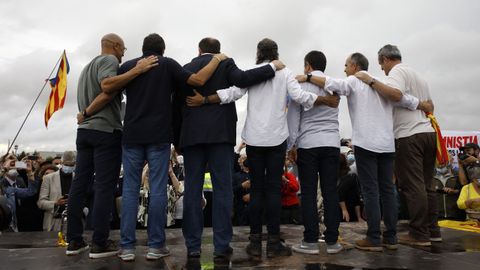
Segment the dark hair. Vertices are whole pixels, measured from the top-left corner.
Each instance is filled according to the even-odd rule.
[[[142,48],[142,52],[144,53],[148,51],[159,54],[159,55],[163,55],[163,54],[165,50],[165,43],[163,39],[159,34],[153,33],[154,34],[150,34],[144,38],[144,40]]]
[[[264,62],[267,61],[269,62],[274,60],[278,60],[279,55],[278,52],[278,47],[276,43],[272,40],[267,38],[265,38],[259,42],[257,46],[257,55],[256,64],[259,64]]]
[[[357,65],[360,69],[361,70],[367,71],[368,69],[369,64],[368,60],[363,54],[356,52],[351,55],[350,59],[353,64]]]
[[[315,50],[310,52],[305,56],[304,61],[306,65],[307,63],[315,70],[319,70],[323,72],[325,71],[327,61],[325,55],[320,51],[315,51]]]
[[[221,46],[220,42],[216,39],[209,37],[205,38],[204,38],[199,42],[198,46],[202,53],[211,53],[215,54],[220,53]]]
[[[400,52],[397,46],[388,44],[384,46],[378,51],[378,56],[380,60],[383,56],[384,57],[391,60],[402,60],[402,57]]]

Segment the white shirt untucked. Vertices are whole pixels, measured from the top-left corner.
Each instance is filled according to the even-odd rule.
[[[312,109],[318,95],[302,90],[294,75],[287,67],[275,72],[275,77],[271,79],[250,87],[242,89],[237,87],[231,87],[226,89],[218,90],[217,92],[222,104],[228,103],[239,99],[248,92],[247,114],[245,124],[242,133],[242,138],[248,145],[266,147],[279,145],[285,141],[289,135],[286,116],[287,94],[293,100],[303,105],[305,110]],[[258,67],[266,64],[261,64]]]

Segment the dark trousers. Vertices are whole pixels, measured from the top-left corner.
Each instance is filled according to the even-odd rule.
[[[325,240],[327,244],[333,244],[337,242],[339,233],[338,230],[341,217],[339,207],[339,202],[337,190],[337,178],[339,163],[339,148],[331,147],[318,147],[310,149],[298,149],[298,153],[297,162],[301,187],[301,209],[303,218],[304,230],[304,241],[310,243],[317,243],[319,235],[319,216],[317,206],[317,197],[318,181],[319,177],[325,212],[324,216],[326,228],[325,235]]]
[[[264,205],[266,213],[268,234],[273,235],[279,235],[280,231],[281,201],[281,178],[285,161],[286,147],[286,142],[277,146],[267,147],[262,147],[252,146],[247,144],[246,150],[248,159],[250,179],[251,183],[249,208],[250,230],[250,234],[262,234],[262,216]]]
[[[409,232],[411,236],[419,240],[429,241],[430,233],[440,233],[437,221],[438,217],[437,195],[434,188],[433,178],[436,148],[436,135],[433,133],[420,133],[404,138],[397,139],[395,143],[396,147],[395,172],[398,182],[400,191],[405,195],[407,205],[410,219],[409,224]]]
[[[112,133],[85,129],[78,129],[76,142],[77,148],[77,154],[75,176],[71,184],[68,202],[68,217],[67,238],[69,242],[73,240],[80,241],[83,239],[83,210],[89,186],[94,180],[94,204],[91,210],[94,232],[92,238],[92,242],[98,245],[104,245],[109,236],[110,222],[114,196],[115,187],[119,178],[122,151],[121,146],[121,131],[116,131]]]
[[[397,242],[396,235],[396,227],[398,216],[397,200],[394,191],[394,185],[392,180],[393,176],[393,167],[394,153],[377,153],[355,146],[354,150],[359,180],[363,196],[368,228],[367,233],[367,239],[374,244],[380,244],[381,229],[380,224],[383,212],[383,219],[386,229],[383,233],[383,238],[387,243],[394,244]]]
[[[200,251],[204,220],[201,204],[202,194],[206,168],[208,163],[210,171],[213,189],[212,218],[213,240],[215,252],[223,252],[228,249],[233,233],[231,216],[232,212],[233,204],[232,173],[233,167],[233,145],[226,143],[212,143],[210,144],[202,144],[186,147],[184,148],[185,181],[183,217],[183,224],[182,230],[188,252]]]

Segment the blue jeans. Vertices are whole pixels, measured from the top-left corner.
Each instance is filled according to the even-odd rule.
[[[93,182],[94,197],[93,209],[90,209],[94,231],[92,238],[92,242],[100,246],[104,246],[109,236],[110,223],[115,189],[119,177],[121,162],[121,143],[122,131],[116,131],[112,133],[86,129],[78,129],[76,142],[77,148],[76,167],[74,179],[72,181],[68,199],[67,236],[68,242],[73,241],[79,241],[83,240],[83,211],[88,190]]]
[[[394,191],[394,185],[392,181],[393,173],[393,167],[394,153],[377,153],[355,146],[354,150],[359,180],[361,187],[363,196],[368,228],[367,233],[367,239],[374,244],[380,244],[381,229],[380,225],[382,212],[383,214],[383,219],[386,229],[383,233],[383,237],[386,242],[390,244],[397,244],[396,231],[396,227],[398,215],[398,211],[396,197]]]
[[[148,218],[147,228],[148,236],[148,246],[151,248],[160,248],[165,246],[165,235],[167,196],[168,171],[170,154],[170,143],[162,143],[158,144],[123,144],[123,160],[124,172],[122,198],[122,203],[121,224],[120,228],[121,234],[121,245],[123,249],[135,249],[136,238],[135,234],[137,221],[137,215],[139,204],[139,194],[144,161],[147,161],[149,166],[149,195]]]
[[[212,223],[214,248],[216,252],[225,252],[228,248],[233,235],[231,218],[233,203],[232,174],[233,166],[233,145],[226,143],[214,143],[210,144],[202,144],[186,147],[184,148],[185,183],[183,217],[182,229],[186,245],[188,252],[201,251],[201,240],[203,229],[203,212],[201,206],[201,202],[205,171],[208,163],[213,187],[213,192]]]
[[[337,179],[339,163],[339,149],[335,147],[319,147],[308,149],[298,149],[298,157],[297,161],[301,188],[301,205],[304,228],[304,241],[310,243],[317,243],[319,234],[319,219],[317,205],[317,198],[318,178],[320,175],[320,184],[325,210],[325,223],[326,227],[325,236],[325,240],[327,244],[333,244],[337,242],[339,233],[338,229],[341,217],[340,212],[337,188]]]
[[[267,222],[267,230],[269,235],[280,235],[281,201],[281,179],[285,162],[286,142],[276,146],[266,147],[262,147],[247,145],[246,150],[248,158],[250,179],[251,183],[249,208],[250,228],[250,234],[262,234],[262,223],[263,211],[265,207]]]

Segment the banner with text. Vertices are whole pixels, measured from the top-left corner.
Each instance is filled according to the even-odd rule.
[[[474,143],[478,145],[480,138],[480,131],[462,131],[442,130],[443,139],[445,142],[446,147],[449,152],[453,157],[453,167],[456,168],[458,167],[458,163],[457,156],[459,152],[459,148],[468,143]]]

